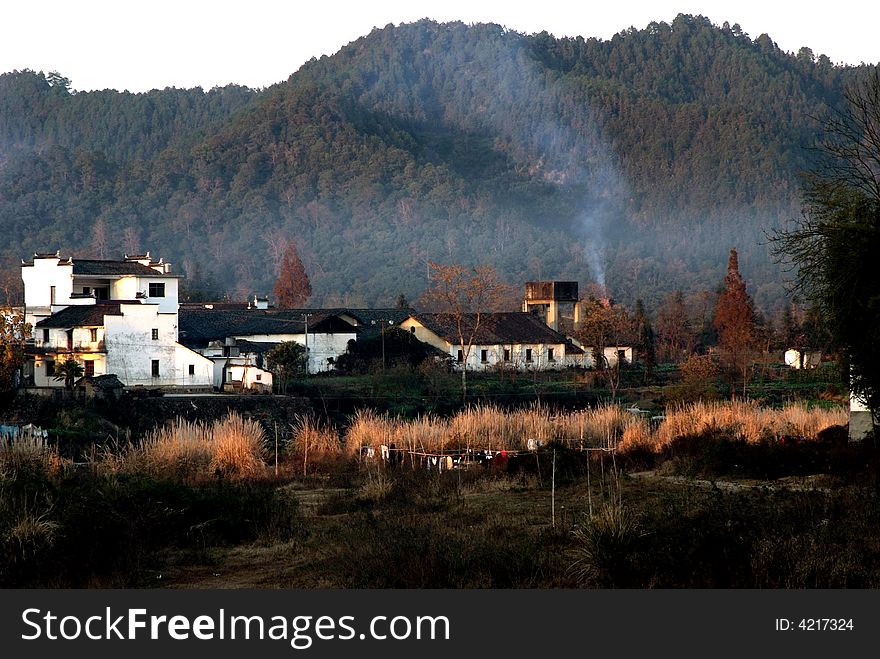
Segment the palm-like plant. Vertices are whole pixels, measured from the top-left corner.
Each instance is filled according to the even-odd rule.
[[[66,360],[57,364],[54,377],[55,380],[59,381],[63,380],[65,388],[69,389],[73,389],[75,382],[84,375],[84,366],[72,358],[67,358]]]

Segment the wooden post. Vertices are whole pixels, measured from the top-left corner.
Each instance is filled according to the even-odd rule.
[[[277,422],[274,422],[275,440],[275,453],[274,468],[276,479],[278,475],[278,435]]]
[[[552,457],[551,498],[552,525],[555,530],[555,456],[556,452],[554,447]]]

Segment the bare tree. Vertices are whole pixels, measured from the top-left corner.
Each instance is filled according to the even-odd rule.
[[[450,322],[454,326],[459,347],[462,352],[461,379],[463,400],[467,395],[467,363],[476,338],[484,323],[486,313],[500,309],[508,302],[512,292],[509,286],[502,282],[497,272],[491,266],[481,265],[469,267],[456,264],[450,265],[443,265],[431,262],[429,266],[431,273],[431,285],[421,296],[419,307],[431,311],[448,314]]]

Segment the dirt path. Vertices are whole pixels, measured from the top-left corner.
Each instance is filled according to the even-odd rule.
[[[817,474],[806,476],[790,476],[771,481],[759,480],[744,480],[740,481],[696,479],[678,476],[672,476],[659,474],[654,471],[630,472],[629,477],[647,479],[654,479],[681,485],[686,485],[710,489],[716,488],[723,491],[738,492],[759,489],[771,491],[797,491],[801,492],[812,491],[826,493],[830,492],[829,482],[831,478],[825,474]]]

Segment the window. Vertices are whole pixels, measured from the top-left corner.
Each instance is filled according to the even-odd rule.
[[[484,349],[481,349],[481,363],[485,363],[488,362],[488,350]]]
[[[525,351],[525,361],[528,362],[532,362],[532,349],[528,347]]]
[[[151,373],[152,377],[156,378],[160,376],[159,367],[159,359],[154,359],[151,363],[152,368]]]
[[[195,367],[193,364],[189,364],[191,365],[188,365],[188,372],[189,376],[194,376],[195,374]]]
[[[554,348],[548,348],[548,361],[554,361]]]
[[[257,381],[261,381],[262,375],[263,374],[256,374],[255,380],[256,379]]]
[[[54,305],[56,300],[56,287],[54,286],[50,286],[50,305]]]
[[[83,295],[87,295],[91,294],[91,288],[87,286],[84,286],[82,289],[82,293]]]
[[[149,291],[148,296],[151,298],[156,298],[165,297],[165,282],[150,282],[148,288]]]
[[[94,343],[98,341],[98,332],[96,328],[92,328],[91,330],[90,328],[90,340],[93,344]]]
[[[626,357],[626,351],[624,350],[619,350],[617,351],[618,359],[618,364],[624,364],[627,362]]]
[[[511,359],[511,351],[509,348],[505,348],[503,352],[503,358],[505,362],[509,362]]]
[[[463,350],[458,350],[457,355],[457,359],[458,363],[463,363],[464,359],[464,355]]]
[[[48,343],[50,340],[50,331],[47,327],[42,330],[43,343]]]
[[[55,374],[55,361],[46,361],[46,377],[53,377]]]
[[[151,336],[152,340],[158,340],[159,338],[159,331],[156,327],[151,330]]]
[[[84,375],[89,377],[94,376],[95,372],[95,362],[92,360],[85,360],[84,363]]]
[[[411,326],[410,329],[411,333],[414,334],[416,333],[416,328],[415,326]]]
[[[97,300],[108,300],[110,296],[110,290],[109,285],[105,287],[94,287],[94,293]]]

